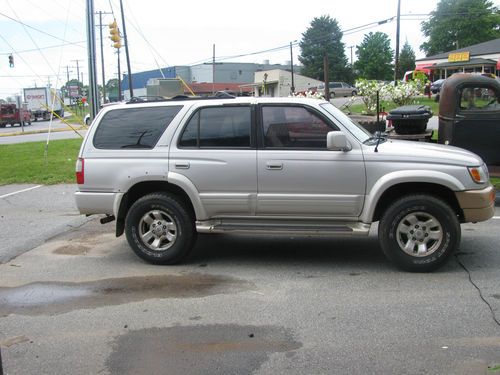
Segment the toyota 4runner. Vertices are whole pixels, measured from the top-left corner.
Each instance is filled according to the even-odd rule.
[[[78,190],[75,194],[77,206],[82,214],[105,214],[102,223],[116,219],[116,236],[124,234],[137,256],[156,264],[173,264],[184,259],[192,247],[198,233],[238,232],[342,236],[368,235],[372,223],[379,222],[378,234],[381,247],[386,256],[400,268],[412,271],[429,271],[441,266],[459,245],[461,233],[460,223],[485,221],[493,216],[495,192],[490,183],[487,169],[480,157],[463,149],[435,144],[393,140],[371,135],[328,102],[314,99],[284,98],[179,98],[160,102],[124,103],[102,109],[93,122],[82,144],[76,167]]]

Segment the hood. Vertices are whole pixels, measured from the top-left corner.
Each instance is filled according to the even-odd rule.
[[[484,163],[479,156],[467,150],[452,146],[432,143],[389,139],[385,142],[379,144],[378,152],[374,152],[374,146],[365,146],[364,152],[365,160],[375,160],[379,161],[383,160],[392,161],[423,162],[465,166],[479,166]]]

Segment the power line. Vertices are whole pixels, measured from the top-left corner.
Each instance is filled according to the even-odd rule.
[[[78,44],[63,39],[51,34],[39,29],[29,25],[17,19],[15,19],[1,12],[0,11],[0,15],[5,17],[19,24],[23,25],[23,26],[34,30],[40,33],[44,34],[53,38],[64,42],[68,44],[73,44],[78,45]]]

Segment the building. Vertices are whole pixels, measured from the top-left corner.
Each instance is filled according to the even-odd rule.
[[[255,72],[254,83],[240,86],[241,88],[252,87],[254,96],[285,97],[291,95],[292,79],[291,72],[279,69],[274,69],[272,70]],[[294,73],[294,92],[303,92],[312,89],[316,89],[317,87],[322,81],[317,80]]]
[[[416,70],[421,70],[431,74],[434,80],[441,78],[446,78],[453,74],[458,72],[471,73],[490,73],[500,76],[500,39],[495,39],[490,41],[485,42],[462,48],[452,51],[431,56],[416,60]]]
[[[254,82],[254,73],[261,71],[265,71],[275,69],[290,69],[290,65],[270,64],[266,59],[262,64],[248,63],[216,62],[215,64],[209,63],[199,64],[191,66],[175,66],[134,73],[132,75],[132,85],[135,96],[145,96],[147,91],[146,87],[149,80],[166,78],[167,79],[180,77],[191,86],[191,83],[214,83],[229,87],[235,88],[234,84],[240,85]],[[129,87],[128,76],[124,75],[122,82],[122,94],[125,99],[129,99]],[[300,67],[294,65],[294,69],[300,69]],[[201,87],[206,91],[206,86]]]

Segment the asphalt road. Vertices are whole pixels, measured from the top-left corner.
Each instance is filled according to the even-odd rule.
[[[0,343],[5,374],[314,374],[495,374],[487,369],[500,365],[500,255],[498,249],[500,208],[496,208],[496,218],[484,223],[463,225],[461,250],[442,270],[429,274],[413,274],[398,271],[384,259],[375,237],[352,239],[269,236],[201,235],[188,263],[177,266],[153,266],[145,263],[133,254],[124,238],[114,238],[114,224],[100,225],[97,219],[60,228],[60,234],[39,242],[24,244],[26,252],[0,266]],[[13,222],[2,239],[14,237],[19,241],[37,227],[55,226],[49,217],[76,220],[74,207],[70,207],[71,186],[36,188],[0,199],[2,212],[9,206],[18,207],[1,220],[3,228]],[[40,218],[32,216],[37,210],[46,211],[49,198],[52,203],[60,201],[61,207]]]
[[[14,127],[9,125],[4,128],[0,128],[0,144],[7,144],[29,142],[53,140],[61,139],[76,138],[80,136],[63,122],[55,117],[52,123],[49,121],[40,121],[34,122],[30,125],[26,125],[22,129],[17,123]],[[78,131],[81,135],[85,135],[85,131]],[[79,127],[79,125],[72,124],[75,128]],[[50,131],[50,137],[49,134],[49,129]]]

